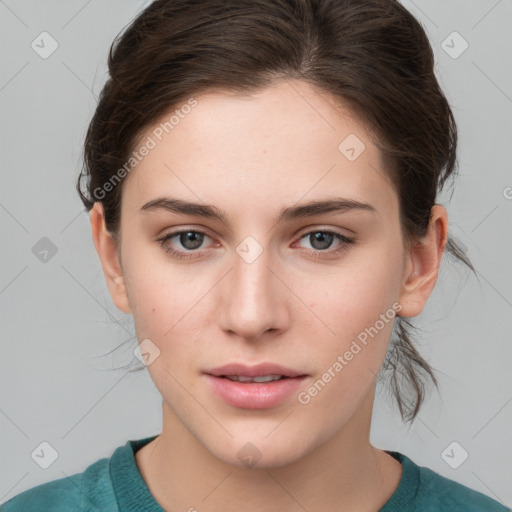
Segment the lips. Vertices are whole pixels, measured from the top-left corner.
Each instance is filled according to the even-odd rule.
[[[290,400],[293,395],[298,392],[307,374],[273,363],[262,363],[257,365],[251,366],[240,364],[229,364],[211,369],[204,373],[205,379],[212,392],[219,398],[232,407],[247,409],[269,409]]]

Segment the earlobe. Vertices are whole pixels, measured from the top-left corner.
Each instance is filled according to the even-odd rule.
[[[433,290],[436,283],[443,253],[446,245],[448,229],[448,222],[446,208],[436,204],[432,209],[427,234],[421,239],[413,243],[406,257],[406,262],[401,293],[399,301],[402,306],[399,316],[408,317],[413,317],[420,314]]]
[[[103,269],[110,295],[117,308],[126,313],[131,313],[131,308],[128,297],[124,275],[120,260],[116,241],[112,235],[106,228],[103,207],[100,202],[95,202],[90,212],[90,218],[93,240]]]

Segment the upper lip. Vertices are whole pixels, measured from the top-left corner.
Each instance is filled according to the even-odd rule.
[[[208,370],[205,373],[215,376],[242,376],[253,377],[273,375],[281,375],[287,377],[292,377],[303,376],[305,374],[283,366],[268,362],[250,366],[234,363],[228,364]]]

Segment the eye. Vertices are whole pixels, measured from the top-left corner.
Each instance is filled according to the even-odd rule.
[[[319,258],[323,258],[327,255],[337,255],[348,250],[350,245],[354,243],[354,240],[339,233],[331,231],[319,230],[311,231],[303,235],[300,240],[306,239],[309,240],[314,250],[307,251],[307,254],[313,257]],[[339,244],[335,249],[327,250],[332,244],[335,239],[339,240]]]
[[[180,259],[184,259],[196,257],[193,253],[198,252],[197,250],[202,244],[205,237],[209,238],[205,233],[194,230],[181,230],[169,234],[158,240],[165,251],[172,255],[174,257]],[[187,250],[179,250],[174,249],[171,243],[171,240],[176,237],[181,245]]]

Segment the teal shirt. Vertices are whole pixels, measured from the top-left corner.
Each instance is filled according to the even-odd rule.
[[[126,445],[118,447],[110,458],[103,458],[88,466],[84,472],[38,485],[15,496],[0,506],[0,512],[160,512],[165,512],[153,497],[139,471],[134,456],[135,452],[157,436],[152,436],[143,439],[127,441]],[[442,476],[427,468],[418,466],[409,458],[398,452],[386,451],[402,464],[402,475],[398,488],[379,512],[395,512],[400,511],[421,512],[511,512],[511,510],[483,494]]]

